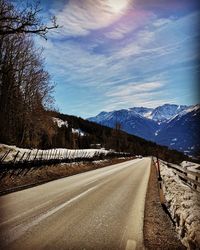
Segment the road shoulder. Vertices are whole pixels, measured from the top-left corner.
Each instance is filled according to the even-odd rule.
[[[164,211],[161,205],[159,198],[158,186],[156,170],[152,163],[151,167],[151,171],[148,186],[146,197],[145,205],[144,224],[144,244],[146,249],[150,249],[154,250],[159,249],[171,249],[176,250],[186,249],[181,243],[175,231],[175,229],[168,215]]]

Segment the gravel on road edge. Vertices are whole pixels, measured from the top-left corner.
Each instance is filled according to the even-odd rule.
[[[150,250],[156,250],[160,249],[167,250],[179,250],[186,249],[182,244],[178,237],[172,222],[169,217],[164,211],[160,202],[158,186],[157,175],[156,170],[154,165],[152,163],[151,167],[151,171],[148,186],[146,197],[145,205],[144,224],[144,241],[145,249]]]

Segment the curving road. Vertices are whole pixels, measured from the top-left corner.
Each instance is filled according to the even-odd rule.
[[[104,168],[87,172],[47,183],[39,186],[0,197],[0,249],[19,249],[32,249],[36,250],[43,249],[53,250],[58,249],[73,249],[77,250],[82,249],[115,249],[124,249],[128,250],[133,249],[143,249],[143,223],[145,196],[149,177],[151,158],[144,158],[129,161]]]

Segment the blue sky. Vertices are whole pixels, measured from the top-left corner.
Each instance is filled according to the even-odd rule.
[[[55,90],[55,100],[56,106],[61,112],[80,116],[86,118],[97,114],[102,111],[107,111],[137,106],[154,107],[167,103],[185,104],[189,105],[198,103],[197,87],[198,71],[198,57],[197,50],[199,35],[197,27],[199,16],[199,6],[198,1],[192,0],[100,0],[64,0],[60,1],[52,0],[41,1],[43,9],[43,17],[56,15],[58,23],[63,26],[59,30],[49,33],[47,41],[37,38],[37,44],[43,47],[46,60],[46,67],[56,85]]]

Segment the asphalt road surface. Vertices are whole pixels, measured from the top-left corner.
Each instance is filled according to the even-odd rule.
[[[115,249],[124,249],[128,250],[143,249],[143,228],[144,208],[146,191],[149,177],[151,158],[142,158],[114,165],[54,181],[35,187],[0,197],[0,250],[16,249],[20,250],[59,249],[73,249],[77,250],[82,249]]]

